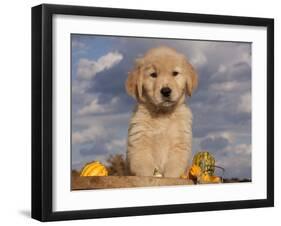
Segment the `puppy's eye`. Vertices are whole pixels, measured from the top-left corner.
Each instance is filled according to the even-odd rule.
[[[180,73],[177,71],[173,71],[172,74],[174,76],[176,76]]]
[[[152,72],[151,74],[150,72],[150,76],[154,78],[158,77],[157,76],[157,73],[156,72]]]

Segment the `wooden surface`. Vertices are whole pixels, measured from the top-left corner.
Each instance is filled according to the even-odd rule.
[[[176,178],[165,178],[149,177],[127,176],[111,176],[103,177],[99,176],[93,177],[81,177],[77,175],[76,176],[72,176],[72,190],[80,190],[93,189],[116,188],[120,188],[143,187],[160,186],[179,185],[189,185],[194,183],[191,180]]]

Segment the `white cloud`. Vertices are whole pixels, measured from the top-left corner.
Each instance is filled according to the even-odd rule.
[[[239,144],[228,146],[222,151],[225,153],[229,153],[229,152],[234,155],[242,156],[249,155],[251,154],[251,150],[252,148],[251,144],[245,144],[241,143],[243,144]]]
[[[131,114],[131,112],[127,112],[125,113],[118,113],[106,114],[102,114],[92,115],[94,114],[83,115],[83,117],[80,116],[78,117],[74,115],[73,119],[72,124],[74,128],[78,128],[97,125],[104,127],[105,125],[113,128],[117,125],[122,125],[127,130],[128,125]]]
[[[216,165],[220,166],[225,168],[225,173],[226,173],[225,177],[241,177],[239,178],[251,177],[251,150],[252,148],[251,144],[238,144],[234,145],[228,146],[223,150],[224,155],[217,156],[216,161]]]
[[[198,68],[204,65],[206,65],[207,61],[207,58],[206,57],[202,52],[198,51],[197,53],[196,51],[196,55],[195,53],[190,60],[191,64],[196,68]]]
[[[252,148],[251,144],[240,144],[236,146],[234,152],[237,154],[241,154],[250,155],[251,153]]]
[[[78,55],[85,54],[87,52],[88,48],[88,45],[87,47],[86,43],[80,41],[75,39],[73,39],[71,44],[72,46],[72,55]]]
[[[78,78],[82,79],[89,80],[95,77],[97,73],[107,70],[111,68],[117,64],[123,59],[123,55],[118,52],[110,52],[105,55],[101,57],[97,60],[91,60],[84,58],[80,59],[78,66],[77,72]]]
[[[77,48],[82,49],[86,48],[86,44],[77,40],[72,40],[72,48]]]
[[[208,134],[205,138],[213,138],[211,139],[219,138],[223,138],[227,139],[230,143],[234,142],[235,138],[235,136],[233,132],[229,131],[221,131],[217,132],[213,132],[209,133]]]
[[[86,90],[90,87],[90,83],[87,81],[80,81],[74,80],[72,83],[72,94],[75,95],[86,95]]]
[[[218,68],[218,72],[221,73],[225,73],[227,71],[227,67],[225,65],[221,64],[220,64]]]
[[[113,97],[109,103],[102,104],[98,103],[98,98],[95,96],[91,102],[78,111],[78,115],[85,115],[97,113],[108,113],[114,110],[114,108],[119,102],[119,97]]]
[[[247,63],[250,68],[251,66],[251,60],[252,62],[251,57],[251,52],[247,49],[245,49],[243,53],[241,55],[241,61],[246,63],[246,65]]]
[[[237,90],[241,87],[241,82],[235,81],[226,81],[228,82],[217,83],[211,84],[210,87],[211,90],[222,92],[227,92]]]
[[[92,141],[95,139],[105,136],[105,132],[107,131],[101,127],[97,126],[93,126],[91,127],[81,131],[73,132],[72,135],[72,143],[75,144],[81,144],[87,142]]]
[[[110,142],[106,144],[106,148],[110,151],[114,151],[114,152],[118,151],[122,150],[120,151],[125,151],[126,147],[126,143],[127,139],[125,138],[121,138],[123,139],[114,139],[110,141]]]
[[[205,51],[208,61],[208,67],[216,71],[212,74],[210,74],[213,79],[221,79],[225,78],[233,80],[236,77],[233,77],[233,73],[237,72],[238,69],[240,71],[244,69],[246,64],[251,69],[251,58],[250,45],[246,45],[242,44],[243,45],[232,43],[233,44],[227,43],[229,44],[214,44],[212,48],[207,49]]]
[[[240,112],[251,113],[251,94],[252,93],[248,92],[247,93],[243,95],[240,97],[240,101],[238,105],[238,109]]]

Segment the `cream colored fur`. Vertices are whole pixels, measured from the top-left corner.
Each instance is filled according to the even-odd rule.
[[[128,132],[127,157],[128,167],[131,175],[144,176],[152,176],[155,168],[159,170],[161,174],[167,177],[179,177],[186,169],[191,155],[192,141],[192,114],[190,109],[185,103],[186,94],[190,96],[197,85],[197,75],[194,69],[183,55],[168,47],[160,47],[149,50],[142,58],[137,59],[135,67],[129,74],[126,84],[126,89],[129,95],[133,96],[136,100],[137,104],[131,118]],[[167,97],[160,92],[165,87],[169,87],[172,93]]]

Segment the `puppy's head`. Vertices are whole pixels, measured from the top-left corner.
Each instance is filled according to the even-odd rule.
[[[129,74],[126,83],[126,89],[129,95],[133,96],[138,101],[143,103],[148,102],[159,108],[168,108],[173,106],[183,99],[184,100],[185,95],[191,96],[198,83],[197,74],[191,65],[185,57],[185,56],[168,47],[159,47],[149,50],[143,57],[136,60],[135,67]]]

